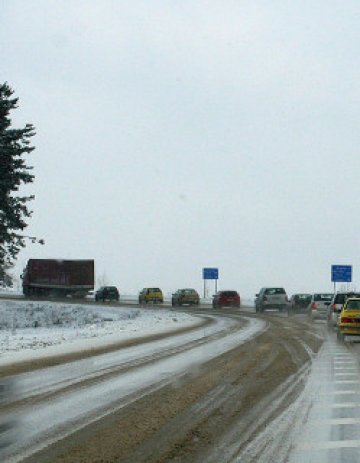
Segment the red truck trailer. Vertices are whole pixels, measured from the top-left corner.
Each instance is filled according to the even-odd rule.
[[[94,260],[70,260],[48,259],[29,259],[22,276],[23,295],[28,296],[34,295],[39,296],[53,296],[64,297],[68,295],[75,297],[85,297],[88,292],[94,289]]]

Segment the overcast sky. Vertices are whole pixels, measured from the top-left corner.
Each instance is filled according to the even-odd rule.
[[[360,225],[359,202],[360,191],[359,122],[360,86],[359,48],[360,44],[360,4],[358,0],[288,0],[204,1],[0,0],[1,81],[8,81],[19,98],[19,109],[12,113],[15,127],[32,122],[38,131],[33,140],[36,150],[29,156],[36,178],[29,190],[35,194],[34,213],[26,233],[45,238],[46,246],[30,244],[18,255],[17,275],[28,258],[95,258],[97,277],[105,275],[107,283],[117,285],[122,293],[136,292],[144,286],[160,286],[166,293],[181,287],[202,288],[201,269],[207,266],[220,267],[219,288],[236,289],[244,296],[252,296],[262,286],[283,286],[289,292],[331,290],[330,264],[354,264],[354,284],[360,289]]]

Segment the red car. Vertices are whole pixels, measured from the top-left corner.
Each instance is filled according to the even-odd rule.
[[[240,300],[240,296],[237,291],[229,290],[223,290],[225,291],[220,291],[216,293],[213,297],[213,299],[212,304],[213,308],[232,307],[240,308],[241,301]]]

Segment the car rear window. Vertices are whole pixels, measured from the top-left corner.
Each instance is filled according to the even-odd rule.
[[[158,288],[149,288],[149,291],[154,292],[160,292],[162,291]]]
[[[191,289],[186,289],[185,288],[184,293],[188,295],[192,295],[196,293],[195,290]]]
[[[297,294],[299,295],[295,295],[294,298],[297,301],[306,301],[311,299],[311,295],[307,294]]]
[[[314,297],[314,301],[331,301],[333,296],[332,294],[315,294]]]
[[[343,304],[345,302],[346,294],[338,294],[335,296],[334,303],[337,304]]]
[[[346,306],[346,309],[355,310],[360,310],[360,300],[349,300]]]
[[[282,288],[268,288],[265,292],[266,295],[271,295],[286,294],[284,289]]]
[[[237,296],[237,292],[235,291],[225,291],[221,292],[221,295],[228,297],[233,297]]]

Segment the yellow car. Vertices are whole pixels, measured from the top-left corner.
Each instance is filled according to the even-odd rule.
[[[360,336],[360,298],[348,298],[345,303],[338,319],[338,326],[337,337],[339,341],[344,342],[345,335],[352,336]]]
[[[139,296],[139,304],[158,303],[163,303],[163,296],[162,292],[160,288],[144,288],[140,291]]]

